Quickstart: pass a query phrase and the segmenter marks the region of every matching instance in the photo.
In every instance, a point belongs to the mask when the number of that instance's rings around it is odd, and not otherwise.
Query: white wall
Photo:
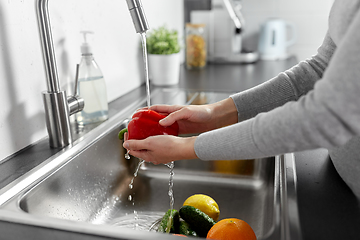
[[[140,37],[135,32],[133,25],[125,0],[49,0],[49,8],[60,79],[63,89],[69,90],[69,86],[72,86],[75,73],[75,66],[79,61],[82,38],[79,31],[84,30],[90,30],[96,32],[90,38],[95,58],[101,68],[106,79],[108,91],[108,100],[111,101],[137,87],[143,82],[143,72],[141,65]],[[37,141],[47,135],[44,117],[44,112],[41,92],[46,90],[46,85],[35,11],[35,0],[0,0],[0,141],[0,160]],[[151,29],[165,24],[169,27],[177,29],[182,36],[183,20],[183,5],[182,0],[142,0]]]

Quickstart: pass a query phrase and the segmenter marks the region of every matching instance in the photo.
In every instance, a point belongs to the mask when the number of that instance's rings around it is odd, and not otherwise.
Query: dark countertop
[[[179,84],[179,88],[190,90],[203,91],[230,92],[237,92],[245,90],[264,82],[275,76],[281,72],[294,66],[297,62],[295,57],[288,58],[290,59],[279,61],[259,61],[254,64],[245,64],[241,65],[231,64],[210,64],[203,69],[197,70],[186,70],[184,66],[181,70],[181,75]]]
[[[336,239],[360,239],[360,211],[359,202],[348,186],[342,179],[337,172],[328,154],[327,150],[319,149],[320,150],[307,151],[295,153],[295,159],[298,182],[298,202],[300,221],[304,240],[313,239],[325,239],[329,240]]]
[[[359,203],[351,191],[338,175],[328,155],[326,150],[318,150],[300,152],[295,154],[298,184],[297,186],[300,221],[304,240],[313,239],[360,239],[360,212]],[[214,65],[210,64],[204,69],[196,71],[189,71],[182,67],[179,85],[173,87],[189,90],[200,91],[213,91],[231,93],[242,91],[257,85],[275,76],[279,73],[291,67],[297,63],[296,57],[281,61],[260,61],[255,64],[239,65],[232,64]],[[0,162],[0,188],[5,186],[60,150],[49,149],[46,138]],[[40,234],[36,227],[0,222],[0,230],[4,239],[18,239],[10,236],[32,236],[31,232],[37,233],[33,236],[44,235],[53,237],[57,236],[61,239],[69,238],[74,239],[101,239],[96,237],[53,230],[46,230]],[[145,94],[145,87],[142,86],[110,103],[109,115],[111,116],[135,99]],[[75,138],[82,136],[80,131]]]

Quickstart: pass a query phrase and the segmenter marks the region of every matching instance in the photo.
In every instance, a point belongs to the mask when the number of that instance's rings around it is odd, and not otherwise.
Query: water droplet
[[[125,159],[129,160],[130,158],[129,152],[131,151],[127,150],[127,153],[125,155]]]

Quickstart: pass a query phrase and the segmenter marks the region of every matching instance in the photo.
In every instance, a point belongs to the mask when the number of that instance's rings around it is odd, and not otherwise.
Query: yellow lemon
[[[200,210],[206,214],[210,217],[215,221],[217,221],[219,217],[220,213],[219,207],[215,200],[208,196],[203,194],[195,194],[186,199],[184,203],[183,202],[183,206],[192,206]]]

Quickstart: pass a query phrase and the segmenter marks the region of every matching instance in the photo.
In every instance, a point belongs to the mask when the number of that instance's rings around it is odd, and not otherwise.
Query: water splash
[[[132,179],[129,185],[129,188],[132,189],[133,189],[134,185],[134,181],[137,176],[140,169],[140,168],[145,161],[145,160],[140,159],[140,162],[139,162],[137,167],[135,171]],[[139,226],[138,219],[138,214],[136,210],[134,210],[134,229],[137,230]],[[128,197],[128,200],[133,203],[132,204],[133,208],[135,205],[135,200],[133,195],[135,195],[135,193],[134,192],[132,196],[131,193]]]
[[[132,189],[133,189],[133,185],[134,181],[137,176],[140,169],[140,168],[145,161],[145,160],[140,159],[140,162],[139,162],[137,167],[135,171],[132,179],[129,185],[129,188]]]
[[[170,169],[169,187],[169,189],[168,194],[170,198],[170,208],[172,212],[174,204],[174,199],[173,184],[174,168],[174,161],[173,161],[168,165],[167,165]]]
[[[156,232],[158,227],[159,223],[154,226],[153,226],[155,222],[159,219],[163,217],[164,213],[162,212],[150,212],[152,211],[146,212],[139,211],[137,212],[136,229],[138,231],[142,231],[146,232],[151,231]],[[114,219],[111,223],[113,225],[121,228],[134,229],[135,225],[134,221],[135,217],[132,212],[131,214],[127,214],[124,216],[119,217]]]
[[[125,156],[125,159],[129,160],[130,159],[130,155],[129,154],[130,150],[126,150],[128,151],[126,152],[124,158]]]

